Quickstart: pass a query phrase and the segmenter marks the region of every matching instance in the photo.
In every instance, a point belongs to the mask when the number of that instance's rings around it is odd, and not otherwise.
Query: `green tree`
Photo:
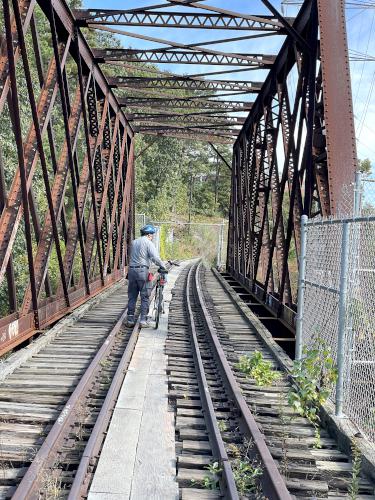
[[[366,158],[362,160],[359,159],[358,162],[358,168],[361,173],[366,176],[368,176],[371,174],[372,170],[372,166],[371,161],[369,158]]]

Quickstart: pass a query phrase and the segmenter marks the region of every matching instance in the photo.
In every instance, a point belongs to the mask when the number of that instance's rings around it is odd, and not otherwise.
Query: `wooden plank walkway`
[[[171,291],[183,266],[171,269],[165,291],[166,313],[161,319],[158,330],[150,329],[142,329],[113,416],[90,490],[88,500],[113,500],[117,499],[142,500],[146,499],[161,500],[178,500],[178,486],[176,480],[175,434],[173,413],[168,407],[168,382],[166,373],[167,358],[164,352],[167,334],[169,303],[171,299]]]

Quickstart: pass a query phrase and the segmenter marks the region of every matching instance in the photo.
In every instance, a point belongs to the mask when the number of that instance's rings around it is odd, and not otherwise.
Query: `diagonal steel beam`
[[[127,163],[126,174],[124,185],[124,190],[122,195],[123,199],[123,208],[122,210],[118,229],[119,237],[117,241],[115,252],[114,263],[114,269],[118,269],[117,268],[119,264],[121,245],[128,232],[129,215],[131,210],[132,196],[132,189],[134,189],[134,144],[134,140],[132,140],[130,146],[129,155]],[[126,244],[123,244],[124,248],[124,251],[126,251]],[[123,259],[123,265],[125,260]]]
[[[9,258],[11,254],[13,245],[22,216],[22,199],[20,177],[20,172],[18,168],[8,195],[8,204],[4,209],[0,219],[0,261],[0,283],[2,281]],[[52,58],[48,68],[43,88],[40,94],[37,109],[38,116],[42,137],[44,136],[51,116],[52,110],[58,90],[56,78],[56,64],[54,58]],[[38,157],[36,132],[32,124],[24,143],[24,155],[28,189],[31,184],[37,163]],[[65,65],[67,55],[70,43],[70,38],[64,47],[60,49],[62,53],[62,66]],[[6,238],[2,236],[6,234]]]
[[[7,98],[10,87],[8,58],[6,40],[4,36],[0,43],[0,115],[2,111]],[[36,2],[36,0],[20,0],[19,7],[23,24],[23,33],[27,32]],[[15,64],[16,64],[20,54],[18,36],[17,28],[14,16],[11,17],[11,28],[13,43],[13,49]]]
[[[188,50],[208,55],[225,56],[249,62],[258,62],[258,54],[248,54],[250,55],[235,53],[235,54],[228,50],[227,51],[210,49],[205,46],[200,46],[199,43],[185,44],[171,40],[168,40],[137,33],[106,27],[100,27],[100,30],[118,34],[124,36],[166,45],[167,46],[160,50],[165,53],[168,51],[173,51],[176,49]],[[154,49],[147,49],[151,52],[159,51],[159,48]],[[217,41],[218,44],[223,42]],[[225,42],[230,40],[223,40]],[[203,41],[203,45],[206,45]],[[90,29],[91,25],[89,25]]]
[[[51,217],[50,213],[46,213],[45,219],[41,236],[34,259],[34,267],[35,271],[37,292],[39,294],[47,272],[49,258],[53,240],[52,234],[50,229],[52,225]],[[56,220],[60,217],[61,212],[64,201],[64,196],[68,178],[68,148],[65,140],[59,159],[51,191],[53,202],[53,210]],[[69,121],[70,137],[73,149],[75,151],[80,126],[81,114],[81,102],[79,90],[77,87]],[[22,312],[25,314],[29,311],[31,298],[31,292],[29,288],[25,292],[22,308]]]
[[[64,258],[64,268],[67,284],[69,283],[72,275],[73,265],[78,242],[78,230],[76,216],[75,218],[74,213],[69,226],[68,236]],[[79,214],[81,221],[83,216],[87,193],[89,187],[90,171],[89,157],[87,153],[84,159],[79,181],[78,191],[77,194],[79,206]],[[91,152],[91,158],[94,158],[97,150],[102,141],[105,117],[108,107],[108,100],[106,99],[104,104],[104,108],[99,135],[95,139],[91,138],[91,142],[90,146]],[[59,285],[57,292],[57,296],[60,296],[62,292],[62,284]]]
[[[112,210],[110,214],[109,232],[107,249],[106,250],[104,261],[104,274],[106,275],[109,264],[111,245],[113,249],[113,235],[115,228],[118,235],[118,228],[116,227],[117,205],[120,194],[120,189],[122,177],[122,166],[124,161],[127,139],[124,135],[122,142],[120,157],[118,168],[113,202],[112,205]],[[117,238],[116,245],[118,241]],[[112,250],[115,252],[115,249]]]
[[[214,151],[222,161],[228,168],[231,172],[232,171],[232,167],[231,166],[223,156],[213,143],[209,142],[209,144]]]
[[[61,280],[64,282],[65,275],[64,274],[63,263],[57,221],[53,209],[53,203],[49,181],[49,176],[47,164],[38,117],[36,102],[33,85],[25,38],[23,31],[21,15],[17,0],[13,0],[13,9],[17,27],[20,47],[27,86],[29,99],[31,107],[32,117],[34,127],[36,134],[36,138],[39,156],[41,165],[45,191],[49,212],[51,218],[53,239],[55,244],[56,251]],[[38,226],[36,230],[36,238],[38,244],[40,240],[40,227],[38,218],[35,209],[35,218]],[[63,286],[66,305],[69,306],[67,286]],[[46,281],[46,291],[49,287],[48,277]],[[33,195],[31,187],[29,194],[33,200]],[[34,266],[34,275],[35,273],[35,264]],[[37,289],[35,294],[38,295]]]

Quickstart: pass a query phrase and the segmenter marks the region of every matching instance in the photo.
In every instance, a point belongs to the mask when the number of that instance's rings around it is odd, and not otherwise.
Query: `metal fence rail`
[[[311,347],[322,341],[330,348],[338,368],[338,379],[331,395],[336,405],[336,415],[349,417],[374,446],[375,457],[375,250],[375,215],[308,221],[306,216],[302,216],[302,237],[299,288],[299,308],[297,316],[297,339],[296,356],[299,360],[303,356],[302,346]],[[356,212],[361,213],[361,207],[357,204]]]

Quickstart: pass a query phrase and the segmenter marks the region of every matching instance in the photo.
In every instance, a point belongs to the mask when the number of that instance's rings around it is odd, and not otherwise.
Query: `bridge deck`
[[[351,489],[355,487],[357,500],[374,498],[375,469],[362,445],[362,472],[359,476],[349,457],[350,441],[355,439],[359,448],[365,439],[356,439],[355,431],[345,436],[332,426],[316,427],[289,404],[288,397],[294,386],[289,372],[293,363],[262,322],[263,312],[253,313],[246,292],[227,274],[220,275],[195,263],[187,263],[171,270],[166,291],[166,314],[162,317],[159,330],[140,330],[138,322],[132,330],[124,326],[126,311],[126,289],[123,282],[74,314],[79,317],[65,320],[51,332],[12,356],[4,363],[0,387],[0,466],[0,499],[49,498],[130,499],[208,499],[250,497],[255,493],[274,499],[349,498]],[[253,356],[257,350],[276,376],[274,380],[260,381],[238,364],[242,355]]]

